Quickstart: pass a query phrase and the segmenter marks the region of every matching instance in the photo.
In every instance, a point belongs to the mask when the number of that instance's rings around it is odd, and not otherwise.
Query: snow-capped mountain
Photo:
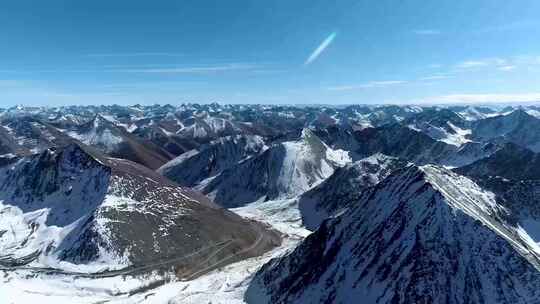
[[[353,155],[363,158],[378,153],[396,157],[413,162],[417,164],[431,164],[453,165],[452,161],[459,152],[461,148],[432,138],[421,131],[417,131],[400,124],[392,124],[376,128],[367,128],[363,130],[354,132],[353,135],[357,143]],[[476,159],[471,159],[470,162],[474,161]]]
[[[451,106],[447,108],[458,114],[466,120],[469,121],[474,121],[484,119],[486,118],[509,113],[507,112],[513,110],[506,107],[494,106],[489,107],[485,106]]]
[[[458,146],[471,141],[468,137],[471,133],[469,123],[459,115],[448,109],[427,109],[403,121],[402,124],[405,125],[414,130],[420,131],[426,134],[432,138],[453,145]]]
[[[521,107],[454,107],[382,106],[354,105],[342,107],[320,106],[300,107],[296,106],[195,104],[184,104],[176,106],[171,105],[97,106],[38,107],[16,107],[0,110],[0,126],[9,139],[3,138],[3,142],[15,142],[25,150],[35,153],[51,146],[62,145],[70,137],[96,147],[112,156],[129,159],[155,169],[167,161],[188,151],[222,137],[236,135],[257,135],[263,137],[267,143],[298,140],[303,128],[310,128],[329,145],[335,148],[348,148],[354,161],[369,155],[356,155],[357,143],[351,134],[369,128],[387,128],[393,124],[399,124],[413,129],[434,139],[455,146],[461,146],[470,142],[484,144],[488,141],[499,143],[509,141],[524,145],[534,150],[538,140],[532,135],[520,130],[505,135],[487,134],[493,123],[489,119],[497,120],[516,109],[533,114],[538,112],[535,106]],[[475,118],[466,115],[470,112],[483,114]],[[328,138],[322,135],[329,130],[333,133]],[[19,154],[20,149],[11,149]],[[335,136],[340,134],[349,136]]]
[[[247,303],[349,303],[353,298],[368,303],[533,303],[540,298],[540,252],[525,230],[508,222],[508,211],[497,203],[493,194],[483,190],[471,180],[435,166],[413,167],[395,173],[374,187],[373,191],[361,197],[348,212],[325,222],[293,251],[284,257],[274,259],[262,267],[255,276],[245,296]]]
[[[47,267],[70,271],[91,272],[153,264],[174,266],[179,275],[190,275],[211,267],[263,252],[279,243],[279,237],[255,222],[246,221],[233,213],[220,208],[202,195],[189,189],[180,187],[155,172],[130,161],[105,157],[93,150],[72,144],[60,149],[48,149],[39,154],[22,158],[0,168],[0,265],[4,267],[17,267],[23,265],[31,267]]]
[[[299,207],[302,217],[303,224],[307,229],[316,230],[324,220],[345,210],[358,201],[364,191],[371,188],[396,170],[401,169],[409,165],[409,163],[400,159],[379,154],[375,154],[366,158],[336,169],[332,175],[318,185],[299,196]]]
[[[536,152],[540,152],[540,119],[534,117],[530,115],[523,109],[518,109],[508,114],[492,117],[477,121],[473,124],[471,138],[477,141],[489,141],[501,143],[510,142],[526,147]]]
[[[415,130],[402,124],[397,123],[382,126],[377,128],[366,128],[361,130],[353,131],[344,130],[334,127],[315,131],[330,147],[337,149],[342,149],[349,152],[353,160],[359,160],[374,154],[379,153],[400,158],[420,165],[427,164],[435,164],[452,167],[457,167],[469,164],[476,160],[488,156],[498,149],[498,145],[491,143],[467,142],[460,145],[449,144],[443,141],[434,139],[427,134],[420,130]]]
[[[163,126],[166,122],[160,122],[156,124],[149,123],[145,123],[138,121],[136,122],[142,126],[134,128],[131,132],[132,134],[145,140],[146,142],[150,142],[155,145],[161,147],[171,155],[176,156],[199,146],[200,144],[195,140],[188,138],[183,138],[177,135],[168,129],[175,129],[175,126],[169,127]]]
[[[107,154],[113,157],[127,159],[144,165],[152,169],[156,169],[165,163],[173,157],[170,153],[158,146],[133,135],[100,115],[96,115],[92,120],[84,124],[71,129],[63,130],[69,136],[76,139],[85,144],[94,147]]]
[[[226,207],[236,207],[260,200],[266,200],[292,198],[311,188],[332,174],[336,168],[345,164],[350,161],[346,151],[331,149],[309,130],[305,128],[299,141],[277,143],[270,147],[260,154],[249,158],[225,170],[216,176],[205,180],[196,188],[210,197],[217,203]]]
[[[267,148],[262,137],[254,135],[238,135],[223,137],[185,153],[170,161],[158,169],[157,171],[172,180],[184,186],[193,186],[210,177],[214,176],[244,160],[259,153]]]

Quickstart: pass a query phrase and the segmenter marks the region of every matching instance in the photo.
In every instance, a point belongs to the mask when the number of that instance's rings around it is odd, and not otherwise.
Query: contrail
[[[323,51],[332,43],[337,34],[336,32],[332,32],[310,55],[305,62],[304,65],[308,65],[318,58]]]

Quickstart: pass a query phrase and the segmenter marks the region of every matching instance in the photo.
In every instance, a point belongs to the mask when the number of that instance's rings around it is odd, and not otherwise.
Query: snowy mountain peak
[[[377,185],[373,191],[363,196],[348,212],[327,221],[292,252],[265,265],[255,276],[245,297],[248,303],[304,302],[313,303],[347,303],[352,299],[362,299],[362,303],[399,303],[403,304],[422,303],[530,303],[540,296],[539,258],[533,250],[530,241],[520,233],[518,228],[505,221],[506,210],[497,204],[493,194],[483,190],[467,178],[461,177],[445,169],[433,166],[418,167],[413,166],[396,172]]]
[[[260,200],[267,200],[292,198],[313,187],[332,174],[335,168],[351,162],[347,152],[342,150],[333,150],[320,141],[314,134],[309,132],[304,132],[305,136],[297,141],[289,141],[274,144],[263,152],[238,163],[222,172],[214,178],[209,179],[196,187],[202,192],[209,195],[214,201],[223,206],[230,207],[236,207]]]
[[[527,111],[522,108],[519,108],[512,111],[512,112],[506,115],[509,118],[519,120],[530,119],[535,117],[527,113]]]

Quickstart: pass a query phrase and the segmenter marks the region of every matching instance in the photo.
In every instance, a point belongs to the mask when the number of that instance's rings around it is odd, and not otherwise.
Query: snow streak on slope
[[[197,189],[211,197],[217,204],[227,207],[237,207],[260,200],[272,200],[293,198],[314,186],[332,174],[335,168],[350,162],[347,152],[340,150],[333,150],[328,147],[310,131],[305,129],[301,139],[294,142],[285,142],[276,144],[257,156],[249,158],[244,161],[201,183]]]

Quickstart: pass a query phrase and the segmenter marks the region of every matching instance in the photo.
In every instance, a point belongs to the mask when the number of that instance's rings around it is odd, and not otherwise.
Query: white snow
[[[102,146],[109,149],[123,142],[122,137],[112,134],[111,130],[106,129],[101,132],[97,132],[97,131],[94,127],[90,132],[85,133],[81,133],[70,131],[72,132],[67,132],[68,135],[88,145],[95,145]]]
[[[453,145],[458,146],[458,147],[468,142],[472,142],[471,141],[465,137],[469,136],[472,132],[470,129],[462,129],[454,125],[450,122],[446,122],[455,132],[456,133],[445,132],[446,136],[446,137],[440,140],[444,142]]]
[[[417,125],[413,124],[406,125],[408,128],[418,132],[422,132],[426,134],[432,138],[446,143],[452,145],[459,147],[466,143],[472,141],[467,138],[465,138],[473,132],[469,129],[463,129],[451,123],[452,122],[447,122],[448,127],[450,128],[455,132],[449,132],[444,128],[431,125],[428,124],[421,127]]]

